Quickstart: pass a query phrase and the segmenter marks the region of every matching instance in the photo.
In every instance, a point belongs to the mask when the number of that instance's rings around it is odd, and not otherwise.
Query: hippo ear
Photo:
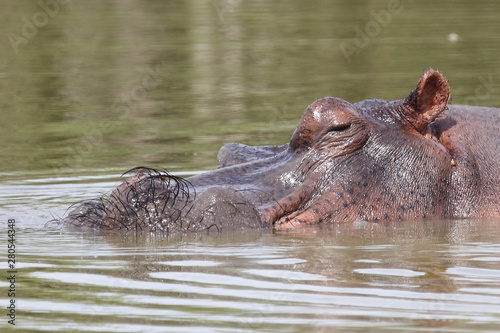
[[[430,69],[423,74],[419,80],[417,86],[403,102],[402,117],[413,127],[420,133],[424,133],[428,125],[438,117],[441,113],[447,109],[447,104],[450,94],[450,88],[447,80],[442,74],[437,71]]]

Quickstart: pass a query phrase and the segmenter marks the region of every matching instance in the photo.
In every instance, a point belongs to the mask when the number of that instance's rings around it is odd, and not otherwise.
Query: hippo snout
[[[114,190],[107,201],[101,200],[88,200],[69,213],[63,222],[67,225],[81,226],[108,230],[143,231],[169,233],[195,231],[215,229],[256,228],[264,228],[268,225],[261,220],[259,213],[254,204],[255,196],[244,195],[244,191],[238,190],[230,186],[194,187],[189,181],[174,176],[164,171],[141,168],[137,174],[129,178]]]

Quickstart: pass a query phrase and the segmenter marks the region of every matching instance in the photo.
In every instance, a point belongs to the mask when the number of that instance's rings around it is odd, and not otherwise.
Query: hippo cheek
[[[357,219],[367,220],[379,220],[372,214],[378,214],[377,208],[363,201],[363,195],[360,199],[352,189],[344,190],[341,185],[333,186],[321,193],[319,193],[311,188],[301,188],[287,197],[273,205],[268,206],[261,211],[261,216],[268,219],[275,229],[281,230],[286,229],[291,229],[325,222],[329,223],[333,222],[336,223],[351,222]]]
[[[351,211],[342,208],[346,198],[342,199],[344,189],[339,185],[339,181],[346,182],[346,177],[355,171],[345,169],[346,160],[350,166],[357,159],[358,151],[364,146],[368,139],[367,132],[364,128],[362,123],[353,123],[348,130],[330,135],[326,135],[303,155],[296,169],[300,184],[293,192],[281,198],[275,202],[259,210],[263,220],[278,229],[292,228],[300,225],[320,223],[324,221],[346,221],[356,218]],[[341,172],[332,177],[335,172]],[[340,215],[344,216],[341,220]]]
[[[314,194],[314,187],[304,184],[288,195],[273,203],[259,209],[261,220],[270,225],[274,225],[274,227],[278,227],[281,225],[286,225],[282,228],[290,227],[294,226],[286,224],[301,212],[302,212],[308,203],[312,198]],[[314,219],[308,220],[304,214],[304,222],[310,224],[316,223],[319,219]]]
[[[338,204],[340,202],[336,200],[333,197],[326,194],[317,198],[300,209],[283,216],[275,221],[274,222],[274,228],[279,230],[286,229],[290,229],[307,225],[318,224],[318,223],[335,221],[337,222],[354,220],[356,218],[350,210],[341,210]]]

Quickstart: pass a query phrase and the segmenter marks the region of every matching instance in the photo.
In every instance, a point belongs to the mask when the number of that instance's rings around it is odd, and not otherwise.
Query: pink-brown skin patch
[[[306,109],[289,143],[282,146],[251,147],[234,143],[223,146],[218,155],[218,169],[182,180],[165,173],[146,170],[127,180],[113,191],[108,201],[90,201],[83,204],[68,216],[64,222],[71,225],[94,226],[104,229],[142,230],[168,232],[239,228],[263,228],[288,229],[320,223],[349,223],[354,221],[415,220],[438,218],[475,218],[500,217],[500,109],[447,104],[450,96],[450,88],[446,79],[442,74],[431,69],[424,72],[413,91],[404,99],[392,101],[373,99],[351,104],[339,98],[329,97],[317,100]]]
[[[500,111],[493,108],[480,115],[480,108],[453,106],[449,116],[442,116],[436,120],[447,108],[450,90],[447,80],[437,71],[429,70],[422,75],[415,90],[405,99],[391,102],[375,100],[364,101],[353,105],[338,99],[322,99],[313,103],[305,112],[290,144],[291,148],[307,150],[300,169],[308,171],[303,186],[293,193],[274,204],[261,210],[263,218],[272,223],[276,229],[288,229],[323,222],[338,223],[358,220],[371,221],[433,218],[500,217],[500,207],[498,195],[500,187],[499,127]],[[462,110],[470,108],[479,117],[471,117]],[[329,139],[325,137],[329,130],[329,125],[333,133]]]

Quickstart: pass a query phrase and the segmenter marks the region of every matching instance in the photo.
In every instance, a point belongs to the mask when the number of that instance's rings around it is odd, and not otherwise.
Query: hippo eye
[[[327,130],[327,134],[329,132],[341,132],[346,130],[350,128],[351,126],[351,124],[340,124],[338,125],[332,126]]]

